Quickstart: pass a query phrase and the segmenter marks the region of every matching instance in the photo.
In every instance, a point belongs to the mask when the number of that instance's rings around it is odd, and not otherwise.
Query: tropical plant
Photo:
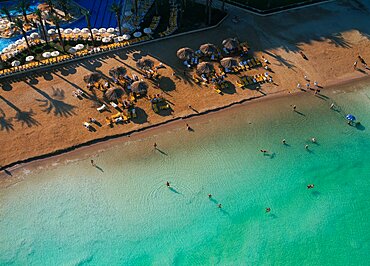
[[[53,15],[50,17],[53,22],[55,26],[56,27],[60,42],[64,52],[65,52],[65,45],[61,34],[60,27],[60,20],[58,16],[57,15]]]
[[[47,34],[44,23],[43,24],[42,11],[40,9],[36,9],[38,10],[35,10],[35,15],[37,16],[39,24],[41,25],[41,29],[44,37],[45,42],[48,44]]]
[[[21,12],[24,18],[24,21],[27,23],[29,23],[29,21],[27,17],[27,12],[30,7],[30,2],[27,0],[20,0],[18,4],[19,9]]]
[[[55,11],[54,10],[54,5],[52,1],[53,0],[47,0],[45,1],[49,7],[50,12],[52,15]]]
[[[95,46],[95,42],[91,27],[91,14],[89,10],[84,9],[83,8],[82,13],[85,17],[87,24],[87,26],[89,30],[92,41],[93,46]]]
[[[2,13],[6,16],[10,23],[11,21],[12,23],[12,17],[8,8],[4,5],[4,6],[1,7],[1,13]]]
[[[134,0],[134,4],[135,16],[139,15],[138,14],[138,1],[140,0]]]
[[[69,0],[57,0],[58,7],[59,5],[60,7],[64,13],[66,17],[69,13],[68,11],[70,4]]]
[[[111,9],[111,12],[115,13],[116,17],[119,30],[119,34],[122,35],[121,20],[122,9],[122,5],[121,3],[113,2],[110,9]]]
[[[23,27],[23,21],[19,19],[16,19],[15,22],[15,26],[19,28],[21,31],[26,43],[29,53],[32,53],[31,50],[30,46],[28,41],[26,32]]]

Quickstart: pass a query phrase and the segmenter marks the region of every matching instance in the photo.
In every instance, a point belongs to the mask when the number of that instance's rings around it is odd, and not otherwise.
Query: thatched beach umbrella
[[[136,66],[141,69],[150,69],[154,66],[154,62],[150,59],[146,58],[141,58],[141,59],[137,61]]]
[[[94,72],[88,75],[84,76],[84,78],[83,78],[86,83],[93,83],[99,81],[101,78],[101,74],[97,72]]]
[[[188,60],[192,57],[194,56],[194,51],[190,48],[184,47],[186,48],[180,48],[177,52],[177,57],[182,60]]]
[[[146,82],[142,81],[136,81],[131,84],[131,91],[135,93],[144,94],[147,92],[148,86]]]
[[[122,76],[126,74],[127,73],[126,68],[125,68],[121,66],[116,66],[118,67],[114,67],[109,70],[109,75],[113,77],[118,77],[122,75]]]
[[[120,88],[110,88],[105,92],[105,96],[106,96],[108,100],[112,101],[120,98],[124,94],[124,90]]]
[[[213,44],[209,43],[205,44],[204,44],[200,46],[200,50],[203,54],[207,55],[211,55],[217,53],[218,51],[217,47]]]
[[[213,65],[207,62],[202,62],[197,65],[197,72],[199,75],[204,74],[208,74],[214,71],[214,69]]]
[[[235,38],[227,38],[229,39],[225,39],[222,43],[225,48],[229,50],[234,50],[238,48],[239,46],[239,41]]]
[[[225,58],[223,58],[220,62],[223,67],[226,68],[231,68],[237,66],[238,66],[238,61],[236,59],[229,57]]]

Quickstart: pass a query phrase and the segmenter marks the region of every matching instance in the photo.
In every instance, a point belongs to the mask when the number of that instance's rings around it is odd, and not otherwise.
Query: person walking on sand
[[[157,143],[155,142],[153,146],[154,146],[155,149],[157,149]]]
[[[296,107],[297,109],[296,105],[293,105],[293,111],[296,111]]]
[[[284,138],[282,141],[282,144],[286,145],[284,144],[286,144],[286,140]]]
[[[91,162],[91,165],[95,167],[95,165],[94,160],[89,161]]]
[[[358,69],[357,68],[357,61],[355,61],[353,67],[354,65],[354,70]]]
[[[186,123],[186,127],[189,132],[191,129],[189,125],[187,124]]]

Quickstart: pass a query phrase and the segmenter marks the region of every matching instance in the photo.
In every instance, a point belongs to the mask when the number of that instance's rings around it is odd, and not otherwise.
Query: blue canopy
[[[356,119],[354,115],[350,114],[349,113],[346,117],[347,120],[351,121],[355,121]]]

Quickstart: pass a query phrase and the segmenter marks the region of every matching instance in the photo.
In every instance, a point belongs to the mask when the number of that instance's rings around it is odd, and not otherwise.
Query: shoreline
[[[146,137],[148,133],[154,130],[162,130],[172,125],[176,127],[183,120],[203,118],[211,114],[216,115],[219,113],[235,108],[246,105],[247,103],[258,104],[262,104],[275,99],[284,98],[307,93],[304,91],[296,91],[292,93],[285,93],[288,91],[286,90],[265,95],[252,97],[247,99],[242,99],[231,103],[206,110],[198,113],[194,113],[182,116],[175,117],[171,119],[158,123],[136,129],[123,133],[116,134],[95,139],[62,149],[56,150],[49,153],[43,154],[14,162],[0,167],[0,171],[3,171],[0,176],[12,176],[11,171],[16,171],[25,166],[35,165],[57,157],[63,157],[71,153],[75,153],[79,159],[82,151],[93,149],[98,150],[98,146],[111,144],[112,142],[116,141],[120,143],[125,142],[124,138],[127,138],[133,136],[138,139],[142,139]],[[341,79],[335,83],[330,83],[330,85],[324,88],[327,90],[331,90],[337,87],[347,86],[350,84],[360,84],[370,81],[370,77],[357,76],[353,77],[346,79]]]

